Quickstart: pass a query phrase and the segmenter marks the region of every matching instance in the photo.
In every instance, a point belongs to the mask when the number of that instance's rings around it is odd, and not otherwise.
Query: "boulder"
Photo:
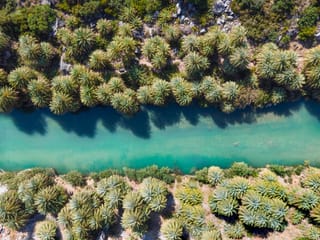
[[[220,1],[218,1],[214,4],[213,9],[213,13],[216,15],[220,15],[226,10],[226,6],[224,2]]]

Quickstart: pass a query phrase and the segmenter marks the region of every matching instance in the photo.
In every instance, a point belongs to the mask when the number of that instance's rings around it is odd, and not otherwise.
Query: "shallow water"
[[[61,172],[76,169],[83,172],[98,171],[110,167],[120,168],[125,166],[138,168],[154,164],[161,166],[177,167],[186,172],[196,168],[212,165],[227,167],[234,161],[244,161],[253,166],[263,166],[267,164],[284,164],[293,165],[308,160],[314,165],[320,165],[320,104],[309,101],[283,104],[262,110],[255,111],[248,109],[228,115],[211,108],[186,107],[182,108],[172,105],[163,108],[153,107],[145,108],[133,117],[123,117],[110,108],[99,107],[74,114],[68,114],[61,116],[52,115],[48,110],[39,110],[29,113],[18,111],[0,115],[1,136],[0,145],[0,168],[8,170],[18,170],[31,167],[52,167]]]

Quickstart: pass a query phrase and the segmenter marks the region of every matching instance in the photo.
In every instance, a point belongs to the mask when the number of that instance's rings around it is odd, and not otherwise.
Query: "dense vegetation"
[[[283,50],[271,42],[257,47],[248,43],[247,34],[251,40],[253,27],[242,24],[248,28],[234,27],[228,34],[210,23],[208,15],[212,1],[185,1],[185,6],[192,4],[199,13],[189,17],[198,24],[186,33],[185,24],[181,24],[178,19],[173,17],[175,10],[174,5],[168,1],[155,0],[151,1],[73,1],[65,0],[51,6],[34,4],[28,1],[22,5],[18,5],[12,0],[8,0],[0,5],[0,111],[8,112],[15,108],[39,108],[48,107],[55,115],[78,111],[81,107],[93,107],[99,105],[111,106],[121,113],[134,114],[145,104],[162,105],[174,101],[183,106],[196,103],[202,106],[215,106],[228,113],[247,106],[261,107],[304,96],[319,99],[320,82],[319,67],[320,69],[319,46],[308,50],[304,59],[298,58],[297,53],[292,50]],[[318,9],[316,3],[312,4],[304,12],[298,22],[300,33],[305,35],[316,24]],[[242,17],[241,8],[257,11],[269,1],[236,1],[232,2]],[[278,0],[271,8],[280,17],[294,9],[294,0]],[[208,18],[206,34],[200,34],[201,20]]]
[[[0,223],[10,229],[19,231],[35,216],[44,216],[37,223],[33,234],[38,239],[60,239],[58,232],[68,239],[96,239],[102,232],[108,236],[126,236],[126,239],[140,239],[144,236],[149,239],[157,239],[161,237],[168,240],[185,239],[222,239],[222,235],[235,239],[258,234],[268,234],[285,231],[291,224],[300,230],[292,238],[313,240],[320,239],[320,169],[311,167],[307,163],[294,167],[274,165],[261,169],[252,168],[244,163],[234,163],[230,168],[224,170],[218,167],[203,168],[192,175],[182,175],[167,168],[160,168],[153,166],[141,170],[127,169],[120,170],[110,169],[102,172],[85,175],[74,171],[64,175],[58,175],[53,169],[31,169],[18,172],[4,172],[0,174],[0,184],[8,190],[0,195]],[[81,185],[73,180],[76,176],[81,179]]]

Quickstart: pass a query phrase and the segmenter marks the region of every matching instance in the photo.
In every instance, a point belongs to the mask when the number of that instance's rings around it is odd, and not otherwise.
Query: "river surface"
[[[30,112],[15,111],[9,114],[0,114],[0,168],[7,170],[19,170],[32,167],[54,167],[60,172],[65,172],[69,170],[78,170],[83,172],[98,171],[111,167],[116,168],[129,167],[138,168],[154,164],[161,166],[177,167],[186,172],[206,166],[215,165],[222,167],[228,167],[235,161],[243,161],[253,166],[263,166],[267,164],[284,164],[291,165],[303,163],[304,160],[309,160],[312,165],[320,166],[320,103],[301,101],[293,103],[287,103],[261,110],[248,109],[229,114],[224,114],[213,108],[201,108],[194,106],[181,108],[175,105],[170,105],[166,107],[146,107],[133,117],[125,117],[117,113],[113,109],[100,107],[62,116],[55,116],[47,110],[38,110]]]

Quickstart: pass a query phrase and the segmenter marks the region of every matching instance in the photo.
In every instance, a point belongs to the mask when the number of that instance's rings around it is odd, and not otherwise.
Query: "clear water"
[[[52,115],[48,110],[38,110],[30,113],[18,111],[0,115],[0,168],[8,170],[18,170],[33,167],[52,167],[61,172],[76,169],[83,172],[98,171],[110,167],[120,168],[125,166],[138,168],[154,164],[161,166],[177,167],[186,172],[196,168],[212,165],[227,167],[234,161],[244,161],[253,166],[263,166],[267,164],[282,164],[293,165],[308,160],[314,165],[320,165],[320,104],[308,101],[284,104],[258,111],[248,109],[228,115],[211,108],[207,109],[192,107],[180,108],[174,105],[163,108],[151,107],[146,108],[134,117],[123,117],[110,108],[98,108],[87,110],[74,114],[68,114],[61,116]]]

